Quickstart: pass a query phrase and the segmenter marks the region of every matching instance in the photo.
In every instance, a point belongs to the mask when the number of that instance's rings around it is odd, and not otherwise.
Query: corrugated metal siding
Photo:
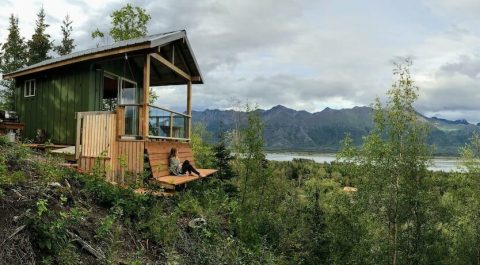
[[[26,126],[24,138],[35,140],[37,128],[46,130],[46,137],[56,144],[64,144],[75,145],[75,132],[76,128],[75,119],[75,113],[82,111],[89,111],[89,104],[93,104],[93,97],[90,97],[89,89],[90,87],[90,71],[88,65],[79,65],[77,67],[49,73],[43,76],[29,77],[29,79],[35,78],[36,82],[36,94],[32,97],[24,97],[23,92],[24,80],[18,80],[17,87],[16,102],[21,122],[25,122]]]

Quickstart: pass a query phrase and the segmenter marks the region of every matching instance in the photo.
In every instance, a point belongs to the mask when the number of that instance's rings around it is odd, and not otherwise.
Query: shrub
[[[28,215],[28,221],[27,223],[34,236],[34,240],[40,249],[53,254],[59,253],[69,241],[68,229],[77,224],[79,220],[84,214],[76,208],[73,208],[69,210],[60,212],[52,211],[48,208],[48,201],[44,199],[39,199],[36,204],[36,208],[35,212]]]

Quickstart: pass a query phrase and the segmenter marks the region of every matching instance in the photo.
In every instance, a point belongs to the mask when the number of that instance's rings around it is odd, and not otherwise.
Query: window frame
[[[28,98],[29,97],[34,97],[36,93],[36,80],[34,79],[29,79],[24,81],[24,97]],[[28,90],[27,87],[27,83],[28,85]],[[33,83],[33,88],[32,86]]]

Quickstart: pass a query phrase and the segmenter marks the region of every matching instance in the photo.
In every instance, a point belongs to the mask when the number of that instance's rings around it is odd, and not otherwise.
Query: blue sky
[[[233,108],[236,101],[256,103],[264,109],[279,104],[296,109],[304,109],[311,112],[320,111],[326,107],[337,108],[348,108],[358,105],[368,105],[377,97],[383,97],[392,84],[392,62],[404,57],[411,57],[414,63],[412,72],[420,89],[420,98],[415,107],[426,115],[452,119],[465,118],[471,122],[480,122],[480,15],[480,1],[458,0],[410,0],[406,1],[340,0],[335,1],[273,0],[163,0],[159,1],[128,1],[145,9],[153,16],[149,26],[149,33],[186,29],[205,79],[205,85],[194,86],[193,106],[198,110],[209,108]],[[35,15],[43,4],[47,15],[48,31],[57,42],[60,38],[60,22],[67,13],[72,17],[77,50],[89,48],[96,45],[90,38],[90,32],[97,28],[107,30],[110,22],[109,14],[127,3],[127,1],[112,1],[74,0],[26,1],[0,0],[0,43],[6,38],[9,14],[13,13],[19,16],[22,35],[28,39],[33,32]],[[162,104],[175,108],[184,105],[184,88],[166,88],[159,91]]]

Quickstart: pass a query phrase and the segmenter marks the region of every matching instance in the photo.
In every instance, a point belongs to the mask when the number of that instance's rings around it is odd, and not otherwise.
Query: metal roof
[[[186,36],[186,30],[178,30],[180,31],[175,31],[151,35],[149,36],[132,39],[116,42],[112,44],[90,49],[74,52],[70,54],[46,60],[3,75],[3,78],[9,78],[22,76],[21,72],[31,73],[34,69],[42,67],[43,69],[38,72],[43,70],[54,68],[59,66],[54,65],[63,62],[64,64],[69,64],[69,60],[77,59],[89,55],[95,54],[126,47],[135,46],[143,44],[147,44],[149,48],[158,47],[173,41],[184,38],[187,46],[190,52],[198,72],[201,75],[199,68],[192,50]],[[48,68],[48,65],[52,65],[52,67]]]

